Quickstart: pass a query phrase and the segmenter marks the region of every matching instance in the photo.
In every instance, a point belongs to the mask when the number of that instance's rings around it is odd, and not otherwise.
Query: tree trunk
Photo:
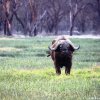
[[[58,26],[56,24],[55,29],[55,35],[59,34],[58,33]]]
[[[12,19],[12,15],[10,19],[10,1],[8,0],[9,1],[4,1],[3,9],[4,11],[4,16],[5,14],[4,19],[5,19],[4,22],[4,35],[11,36],[12,34],[11,33],[11,29]]]
[[[71,23],[70,30],[70,36],[74,35],[73,34],[74,24],[76,15],[75,17],[73,14],[71,22],[70,25]]]
[[[7,36],[12,36],[11,31],[11,24],[8,20],[7,25]]]
[[[11,24],[9,20],[5,20],[4,23],[4,35],[11,36],[12,36],[11,31]]]
[[[85,22],[86,21],[82,22],[81,26],[81,30],[84,34],[85,30]]]
[[[6,29],[7,25],[7,21],[5,19],[4,24],[4,35],[8,35],[6,34],[7,32],[6,33],[7,29],[7,27]]]
[[[70,36],[74,35],[73,34],[73,30],[74,26],[72,25],[70,29]]]

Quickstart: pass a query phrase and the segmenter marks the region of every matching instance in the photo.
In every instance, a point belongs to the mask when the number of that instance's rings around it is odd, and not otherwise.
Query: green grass
[[[81,47],[79,51],[74,52],[73,57],[73,64],[71,74],[66,76],[64,73],[64,68],[62,69],[62,73],[60,76],[56,76],[53,63],[50,57],[47,57],[46,51],[48,50],[48,45],[50,45],[53,38],[54,37],[36,37],[34,38],[19,39],[9,38],[1,38],[0,41],[0,100],[92,100],[99,100],[100,98],[100,48],[99,43],[100,45],[100,40],[92,39],[71,39],[76,45],[80,44]]]

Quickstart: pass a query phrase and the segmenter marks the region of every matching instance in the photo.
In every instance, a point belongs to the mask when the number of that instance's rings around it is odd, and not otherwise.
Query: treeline
[[[49,33],[57,35],[59,31],[66,31],[66,34],[69,30],[69,34],[72,35],[74,34],[73,31],[77,31],[81,33],[85,33],[87,31],[99,31],[100,27],[100,0],[0,0],[0,31],[3,31],[3,34],[9,36],[13,35],[14,31],[18,32],[21,31],[24,35],[35,36],[40,33],[44,31],[48,34]]]

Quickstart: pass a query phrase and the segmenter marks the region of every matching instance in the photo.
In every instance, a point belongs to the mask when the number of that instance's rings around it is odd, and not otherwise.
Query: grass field
[[[79,51],[74,52],[73,57],[73,67],[72,65],[71,75],[66,76],[64,73],[64,68],[62,69],[62,73],[60,76],[56,76],[53,63],[50,57],[47,57],[46,51],[48,50],[48,45],[50,45],[53,38],[54,37],[36,37],[34,38],[19,39],[9,38],[0,38],[0,100],[100,100],[100,39],[70,39],[76,44],[80,44],[81,47]]]

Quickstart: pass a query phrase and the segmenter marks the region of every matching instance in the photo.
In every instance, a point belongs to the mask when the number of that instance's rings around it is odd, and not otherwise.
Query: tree
[[[69,0],[70,12],[69,14],[70,18],[70,35],[72,36],[73,35],[73,31],[75,23],[76,18],[81,11],[87,6],[91,3],[84,3],[86,4],[82,3],[82,0],[75,0],[75,2],[72,2],[72,0]],[[84,24],[84,23],[83,22],[83,24]]]
[[[51,32],[55,31],[54,32],[56,36],[58,32],[58,25],[61,21],[65,14],[65,9],[64,11],[66,4],[66,0],[62,0],[62,3],[61,0],[47,0],[47,3],[45,4],[46,6],[45,7],[47,8],[45,8],[47,11],[48,17],[46,21],[47,21],[48,30]]]
[[[78,31],[83,32],[87,31],[94,30],[96,31],[100,29],[100,0],[60,0],[0,0],[0,26],[1,30],[4,30],[4,34],[9,36],[13,34],[13,30],[16,31],[21,31],[20,33],[25,35],[34,36],[35,36],[43,31],[49,32],[52,34],[53,34],[57,35],[59,30],[60,32],[63,28],[63,30],[66,31],[70,30],[70,35],[73,35],[73,31],[76,27]]]
[[[11,33],[11,29],[12,19],[13,15],[12,17],[10,10],[11,1],[9,0],[4,0],[3,5],[4,17],[3,15],[4,19],[4,34],[8,36],[9,36],[13,35]]]

